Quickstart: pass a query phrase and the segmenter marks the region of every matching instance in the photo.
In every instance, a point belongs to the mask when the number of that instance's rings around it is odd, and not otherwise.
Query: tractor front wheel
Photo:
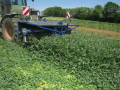
[[[15,19],[8,18],[4,19],[4,20],[2,24],[2,28],[3,38],[6,40],[10,41],[14,41],[16,38],[17,26],[17,22],[15,21],[13,20]]]

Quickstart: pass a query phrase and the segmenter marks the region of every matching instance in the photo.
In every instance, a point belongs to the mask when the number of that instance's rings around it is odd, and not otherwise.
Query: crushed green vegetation
[[[32,90],[118,90],[120,89],[119,85],[120,81],[120,48],[120,39],[110,39],[103,37],[95,35],[92,35],[80,33],[72,33],[71,35],[67,35],[54,37],[45,37],[39,40],[35,38],[34,37],[34,42],[35,44],[27,48],[24,48],[20,47],[14,43],[10,42],[7,42],[0,39],[0,89],[2,90],[6,90],[10,89],[14,90],[27,90],[25,89]]]

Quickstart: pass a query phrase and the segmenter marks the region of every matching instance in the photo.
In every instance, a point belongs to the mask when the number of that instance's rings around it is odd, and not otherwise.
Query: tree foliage
[[[43,11],[43,14],[46,16],[52,16],[59,17],[66,16],[64,15],[66,11],[64,11],[66,10],[61,8],[61,7],[54,6],[56,7],[50,7]]]
[[[76,9],[76,14],[74,14],[74,18],[82,19],[86,20],[84,19],[89,19],[89,16],[91,16],[90,13],[91,13],[91,9],[87,7],[79,7],[81,8],[76,8],[77,10]]]
[[[96,20],[101,20],[103,17],[103,7],[100,5],[96,5],[93,11],[93,19]]]
[[[116,5],[118,4],[111,2],[109,2],[105,5],[104,10],[104,16],[106,20],[111,21],[116,21],[116,18],[118,18],[117,15],[118,17],[118,12],[117,12],[119,9],[119,5]]]

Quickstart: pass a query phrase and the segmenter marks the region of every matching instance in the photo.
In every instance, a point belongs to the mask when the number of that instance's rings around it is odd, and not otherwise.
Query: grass
[[[90,28],[82,27],[77,28],[76,30],[72,30],[75,32],[79,32],[82,33],[80,32],[85,33],[94,34],[104,36],[108,38],[119,39],[120,39],[120,33],[119,32],[109,31],[105,30],[101,30]]]
[[[120,24],[118,23],[114,23],[104,22],[94,21],[86,20],[72,19],[72,22],[70,23],[77,24],[78,24],[82,27],[95,28],[95,29],[108,30],[113,31],[120,32]],[[62,21],[66,21],[66,18],[60,17],[46,17],[46,19],[51,20]]]
[[[71,35],[67,35],[55,37],[45,37],[39,40],[35,38],[33,38],[35,45],[33,45],[27,48],[22,48],[11,42],[7,42],[0,39],[0,89],[3,90],[17,90],[24,90],[28,89],[33,90],[118,90],[120,89],[119,85],[120,81],[120,61],[119,63],[120,57],[120,39],[110,39],[103,37],[100,36],[81,33],[72,33]]]
[[[48,20],[57,21],[64,21],[66,19],[62,17],[44,17]]]

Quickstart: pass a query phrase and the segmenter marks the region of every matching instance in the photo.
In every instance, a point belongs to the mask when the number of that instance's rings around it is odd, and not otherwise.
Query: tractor
[[[41,18],[39,10],[37,10],[33,8],[27,6],[27,1],[25,0],[0,0],[0,28],[1,26],[2,38],[3,36],[4,40],[18,42],[29,43],[29,41],[27,39],[27,35],[30,34],[40,32],[51,32],[53,36],[59,35],[63,35],[67,33],[71,32],[72,29],[79,27],[79,25],[75,25],[66,23],[59,21],[47,21],[45,18],[41,20]],[[67,28],[70,26],[72,26],[72,28]],[[32,0],[33,2],[35,1],[33,0]]]

